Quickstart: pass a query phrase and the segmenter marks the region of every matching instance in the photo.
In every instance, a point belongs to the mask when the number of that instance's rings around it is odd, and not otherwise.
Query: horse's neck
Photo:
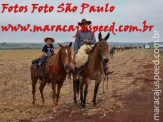
[[[99,69],[97,67],[101,65],[102,61],[101,61],[98,48],[96,47],[92,54],[90,56],[90,60],[89,62],[91,66],[92,67]]]
[[[52,58],[51,62],[52,60],[52,65],[54,65],[61,69],[64,68],[62,60],[61,52],[61,48],[57,53],[57,54],[51,57]]]

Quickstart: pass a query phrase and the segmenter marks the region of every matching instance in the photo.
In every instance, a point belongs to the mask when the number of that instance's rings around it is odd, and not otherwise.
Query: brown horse
[[[31,66],[31,72],[32,86],[33,102],[31,103],[35,104],[35,89],[38,78],[41,82],[40,87],[39,87],[42,100],[43,105],[45,102],[43,92],[43,90],[47,82],[52,83],[52,87],[53,95],[52,94],[53,102],[53,111],[56,112],[58,106],[58,102],[60,93],[60,90],[66,77],[67,72],[70,67],[71,57],[71,50],[70,48],[72,44],[71,42],[69,45],[65,45],[57,44],[61,47],[56,55],[51,56],[43,67],[45,70],[43,71],[43,75],[39,75],[41,74]],[[48,74],[47,71],[47,66],[48,68]]]
[[[91,80],[95,80],[95,87],[94,91],[93,102],[94,106],[96,106],[96,97],[99,85],[101,81],[103,72],[104,71],[103,64],[103,63],[107,63],[109,61],[108,56],[108,45],[106,41],[109,38],[110,34],[109,32],[105,38],[102,38],[101,31],[98,36],[99,40],[100,41],[95,44],[93,51],[89,56],[88,62],[87,63],[83,68],[81,72],[80,92],[80,98],[82,107],[85,107],[86,101],[86,96],[88,92],[88,85],[90,81]],[[79,81],[75,81],[75,79],[73,84],[74,86],[74,101],[76,104],[76,90],[79,94]],[[83,99],[83,88],[85,84],[84,97]]]

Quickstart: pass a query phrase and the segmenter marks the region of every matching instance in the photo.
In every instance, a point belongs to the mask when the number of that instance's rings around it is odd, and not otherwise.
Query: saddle
[[[54,53],[53,54],[47,57],[43,63],[39,68],[40,70],[41,68],[43,73],[44,71],[45,69],[48,74],[49,70],[49,65],[48,60],[52,55],[56,55]],[[32,64],[35,69],[39,69],[37,68],[38,66],[39,61],[40,63],[41,58],[41,57],[38,58],[32,61]]]
[[[39,58],[32,60],[32,64],[38,64],[40,61],[41,60],[40,57]]]
[[[38,69],[38,64],[40,61],[41,60],[40,57],[39,58],[32,60],[32,65],[34,69]]]
[[[56,54],[54,53],[51,54],[51,55],[47,57],[47,58],[43,64],[42,67],[43,65],[43,71],[45,71],[45,73],[49,73],[50,69],[49,58],[54,55]],[[44,65],[45,65],[45,66],[44,67]]]

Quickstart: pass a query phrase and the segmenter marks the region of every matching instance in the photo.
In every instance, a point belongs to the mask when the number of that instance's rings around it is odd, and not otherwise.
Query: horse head
[[[72,43],[71,41],[69,45],[62,45],[58,43],[58,45],[62,48],[60,50],[61,56],[61,60],[63,63],[65,69],[68,70],[70,68],[71,58],[71,49]]]
[[[110,35],[110,33],[109,33],[104,37],[106,38],[102,38],[102,36],[101,31],[98,36],[99,40],[99,43],[98,41],[97,45],[99,49],[99,51],[100,57],[101,57],[103,62],[106,63],[109,61],[108,54],[108,46],[107,41]]]

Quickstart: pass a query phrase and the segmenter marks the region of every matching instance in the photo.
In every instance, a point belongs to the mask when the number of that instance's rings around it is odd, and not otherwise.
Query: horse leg
[[[105,78],[103,80],[103,93],[105,93],[104,86],[104,84]],[[104,77],[106,77],[105,75],[104,73]]]
[[[46,84],[46,82],[41,82],[40,87],[39,87],[42,100],[42,104],[46,103],[45,102],[44,95],[43,94],[43,90]]]
[[[76,81],[74,77],[73,79],[73,85],[74,97],[74,104],[78,103],[77,102],[77,101],[76,98],[77,100],[76,95]]]
[[[81,80],[80,89],[80,94],[81,106],[83,103],[83,88],[84,84],[83,80]]]
[[[32,89],[33,99],[32,104],[35,104],[35,97],[36,85],[38,78],[39,77],[34,77],[36,78],[32,78]]]
[[[52,93],[53,103],[53,112],[56,112],[56,106],[55,108],[56,104],[56,85],[55,81],[52,81],[52,89],[53,95]]]
[[[57,94],[56,103],[56,107],[58,107],[58,103],[60,94],[61,86],[62,88],[63,83],[59,84],[57,86]]]
[[[108,90],[108,74],[107,77],[107,85],[106,89]]]
[[[86,102],[86,98],[88,91],[88,82],[86,82],[85,87],[84,94],[84,98],[82,107],[85,107]]]
[[[101,81],[102,80],[98,80],[97,82],[96,80],[94,92],[93,103],[95,107],[97,103],[96,102],[96,98],[99,85]]]

